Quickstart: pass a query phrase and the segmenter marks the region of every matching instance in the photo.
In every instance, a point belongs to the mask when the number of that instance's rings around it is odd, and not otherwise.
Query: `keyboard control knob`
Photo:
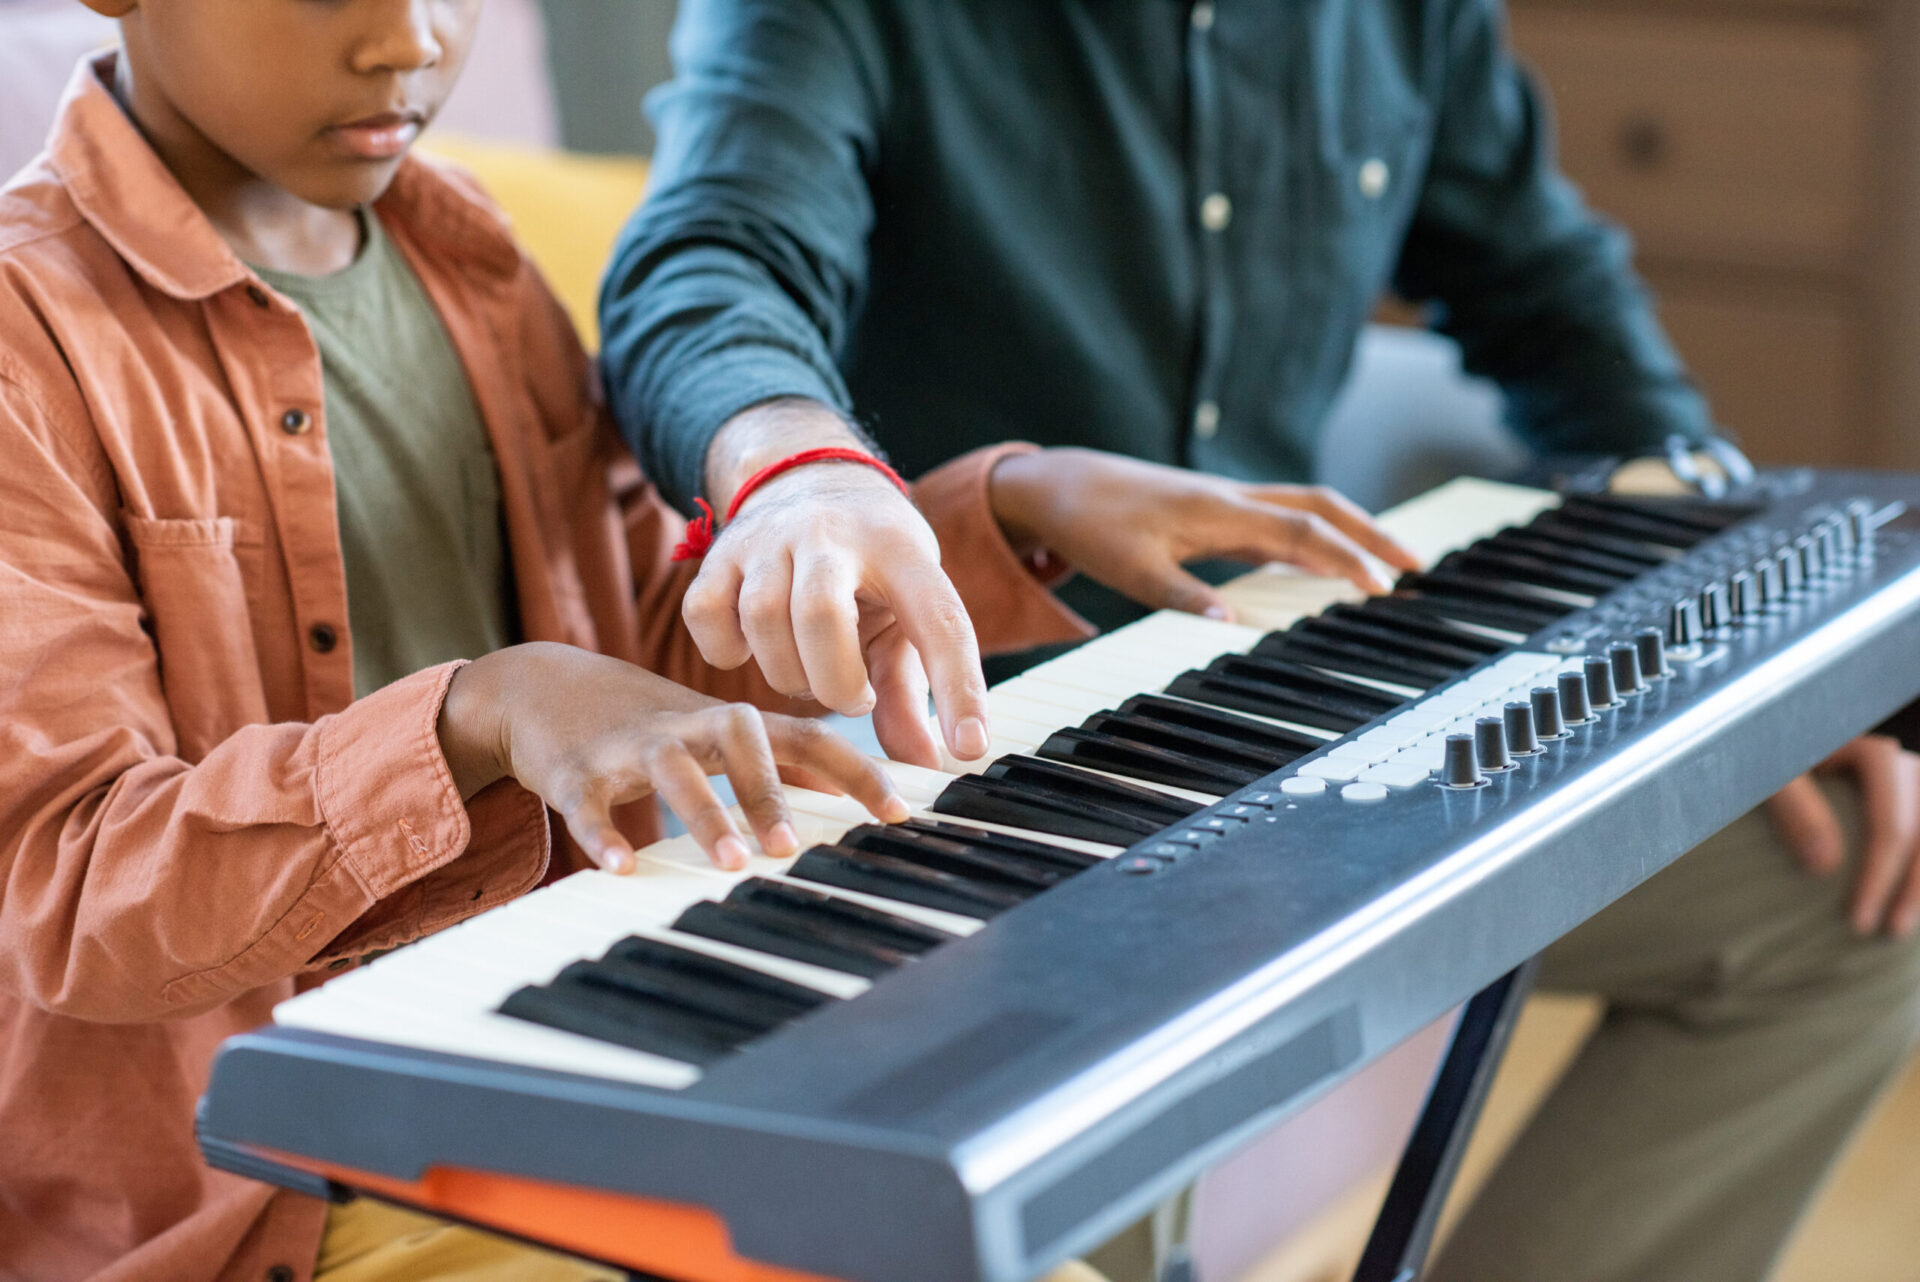
[[[1481,769],[1488,773],[1503,772],[1514,768],[1515,764],[1510,755],[1503,719],[1494,717],[1482,717],[1475,722],[1474,739],[1478,763]]]
[[[1748,618],[1760,613],[1761,605],[1758,588],[1752,576],[1744,571],[1733,575],[1731,581],[1731,599],[1733,615],[1736,620]]]
[[[1677,649],[1687,649],[1698,644],[1701,633],[1701,619],[1698,599],[1690,596],[1675,602],[1672,608],[1669,630],[1673,646]]]
[[[1785,594],[1785,586],[1776,560],[1769,556],[1756,562],[1751,573],[1755,582],[1762,608],[1783,604]]]
[[[1729,588],[1724,581],[1717,580],[1704,587],[1700,594],[1700,607],[1703,629],[1710,632],[1730,626],[1733,621],[1730,602]]]
[[[1832,517],[1827,523],[1833,530],[1837,552],[1842,561],[1850,561],[1854,555],[1858,544],[1857,531],[1853,524],[1850,509]]]
[[[1569,726],[1588,724],[1596,719],[1593,712],[1586,678],[1580,673],[1561,673],[1557,682],[1559,699],[1564,723]],[[1610,686],[1611,676],[1609,668],[1606,679]],[[1605,660],[1600,660],[1601,665],[1605,666]]]
[[[1804,535],[1795,540],[1794,548],[1802,563],[1804,579],[1811,583],[1819,579],[1824,571],[1824,565],[1818,542],[1809,535]]]
[[[1821,551],[1824,563],[1830,572],[1838,572],[1844,568],[1845,558],[1838,533],[1845,523],[1838,516],[1829,518],[1820,525],[1815,532]]]
[[[1778,569],[1784,591],[1788,594],[1800,591],[1805,585],[1802,563],[1793,548],[1781,548],[1774,554],[1774,562]]]
[[[1519,757],[1538,755],[1543,751],[1536,736],[1533,708],[1530,702],[1508,702],[1503,709],[1503,719],[1506,745],[1512,756]]]
[[[1560,694],[1557,689],[1541,687],[1531,691],[1530,700],[1537,738],[1541,740],[1557,740],[1570,737],[1563,718]]]
[[[1584,666],[1586,697],[1594,711],[1615,707],[1620,701],[1616,692],[1613,665],[1610,658],[1594,656],[1587,659]]]
[[[1672,673],[1667,662],[1665,636],[1658,628],[1644,628],[1635,633],[1634,643],[1641,673],[1648,681],[1668,678]]]
[[[1615,691],[1621,696],[1639,694],[1648,688],[1644,679],[1637,647],[1630,642],[1616,642],[1609,646],[1608,657],[1612,672]]]
[[[1484,786],[1487,782],[1480,771],[1473,736],[1462,734],[1448,735],[1445,742],[1441,780],[1442,785],[1450,788],[1469,789]]]
[[[1848,505],[1847,520],[1853,543],[1855,556],[1861,558],[1871,556],[1876,526],[1872,522],[1872,508],[1865,500],[1856,500]]]

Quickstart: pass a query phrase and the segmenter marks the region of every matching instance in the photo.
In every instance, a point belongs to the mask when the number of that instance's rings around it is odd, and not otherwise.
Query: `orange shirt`
[[[45,155],[0,192],[0,1279],[281,1282],[310,1275],[324,1214],[320,1204],[206,1168],[193,1145],[192,1113],[218,1042],[268,1019],[274,1003],[362,956],[424,935],[525,891],[548,873],[549,818],[538,800],[508,780],[463,805],[437,747],[434,722],[453,665],[427,670],[356,702],[318,354],[297,311],[264,287],[227,247],[113,100],[105,60],[80,67]],[[375,210],[439,309],[473,386],[498,461],[521,635],[613,653],[722,696],[781,702],[751,675],[706,668],[677,620],[688,571],[664,560],[681,523],[653,494],[611,430],[589,362],[559,307],[491,209],[462,179],[411,161]],[[915,490],[989,644],[1021,645],[1078,636],[1081,626],[1028,577],[993,525],[984,497],[991,450],[958,461]]]

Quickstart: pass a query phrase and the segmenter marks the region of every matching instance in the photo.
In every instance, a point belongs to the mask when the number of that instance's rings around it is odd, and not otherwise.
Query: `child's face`
[[[405,152],[442,105],[465,63],[481,0],[109,0],[91,5],[123,15],[123,35],[133,74],[163,94],[175,113],[241,169],[314,205],[342,209],[372,201],[385,191]]]

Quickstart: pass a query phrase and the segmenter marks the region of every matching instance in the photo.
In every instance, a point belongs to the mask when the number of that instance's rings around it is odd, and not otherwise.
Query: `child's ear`
[[[137,7],[138,0],[80,0],[85,6],[106,17],[116,19],[124,17]]]

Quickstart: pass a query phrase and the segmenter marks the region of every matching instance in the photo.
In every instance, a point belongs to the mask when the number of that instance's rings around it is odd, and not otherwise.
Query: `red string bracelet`
[[[754,474],[736,491],[725,514],[725,521],[731,522],[744,501],[758,488],[783,472],[814,462],[839,461],[862,464],[881,472],[905,495],[910,495],[906,482],[884,461],[861,450],[842,447],[820,447],[799,452],[774,462]],[[716,536],[713,510],[703,498],[693,500],[701,513],[688,522],[684,540],[675,546],[671,559],[676,562],[701,558],[711,547]]]

